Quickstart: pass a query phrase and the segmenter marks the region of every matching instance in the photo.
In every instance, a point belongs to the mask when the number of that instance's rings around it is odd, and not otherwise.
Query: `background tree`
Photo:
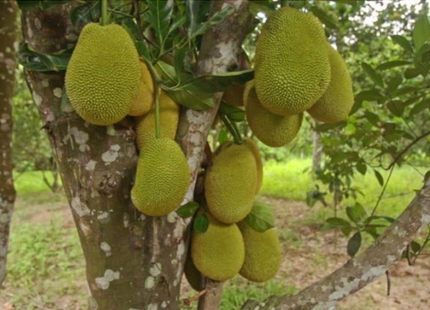
[[[10,223],[15,197],[15,191],[13,183],[12,168],[12,103],[15,75],[15,56],[17,44],[16,33],[16,25],[17,7],[15,3],[11,1],[2,1],[0,4],[0,159],[0,218],[0,286],[6,275],[6,257],[8,245]]]

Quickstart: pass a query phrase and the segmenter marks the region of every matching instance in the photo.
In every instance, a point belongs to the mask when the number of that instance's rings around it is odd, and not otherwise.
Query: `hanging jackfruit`
[[[256,91],[261,103],[265,108],[273,113],[284,116],[298,114],[310,108],[323,94],[327,88],[330,80],[330,66],[328,58],[328,51],[323,27],[317,18],[309,13],[305,13],[290,7],[284,7],[270,14],[263,27],[256,43],[255,58],[255,83]]]
[[[141,149],[137,165],[137,170],[135,179],[135,183],[131,191],[131,197],[132,201],[138,210],[147,215],[152,216],[164,216],[176,209],[181,203],[188,188],[190,180],[190,170],[186,159],[179,145],[173,140],[169,138],[161,138],[151,140]]]
[[[140,60],[140,73],[141,71],[139,89],[137,96],[133,101],[130,110],[129,115],[134,116],[141,116],[149,112],[154,102],[154,87],[152,77],[146,64],[143,60]]]
[[[140,81],[140,73],[138,53],[131,38],[125,29],[118,25],[112,24],[104,26],[94,23],[89,23],[83,28],[68,65],[65,78],[65,85],[71,104],[78,114],[87,122],[97,125],[111,125],[121,120],[129,113],[132,102],[136,98]]]
[[[297,115],[285,116],[281,116],[270,112],[263,107],[257,95],[252,81],[247,83],[244,94],[245,104],[245,111],[248,124],[250,128],[258,139],[263,143],[271,147],[278,147],[286,145],[295,138],[301,126],[303,118],[303,113]]]
[[[346,119],[354,103],[354,97],[352,87],[352,80],[345,62],[341,56],[331,45],[327,44],[329,47],[329,57],[331,69],[331,80],[328,88],[324,94],[307,112],[315,119],[327,123],[335,123]]]
[[[227,280],[235,276],[241,268],[244,262],[245,252],[243,239],[239,229],[236,224],[224,224],[218,221],[210,215],[208,215],[209,221],[209,226],[206,232],[202,233],[193,232],[191,240],[191,256],[195,266],[203,275],[214,280],[221,281]]]
[[[245,138],[244,137],[243,142],[252,152],[256,161],[257,173],[257,179],[255,195],[256,193],[257,195],[261,188],[263,180],[263,164],[261,155],[257,145],[253,139],[249,138]]]
[[[161,90],[159,98],[160,112],[160,131],[161,137],[166,137],[174,139],[176,134],[179,118],[179,107],[165,92]],[[151,109],[148,113],[141,117],[137,118],[136,129],[136,142],[139,149],[141,149],[143,145],[151,140],[155,139],[156,135],[155,118],[155,105],[153,105]]]
[[[255,191],[257,186],[257,169],[256,160],[253,153],[247,145],[243,144],[233,144],[225,146],[221,146],[221,150],[215,153],[212,161],[212,165],[207,169],[205,179],[205,196],[208,208],[212,215],[219,221],[225,223],[234,223],[243,219],[251,211],[255,195]]]
[[[282,259],[281,250],[278,234],[274,228],[271,228],[262,233],[254,230],[244,221],[237,224],[242,234],[245,246],[245,258],[244,263],[239,273],[248,280],[258,282],[264,282],[272,278],[278,270]]]

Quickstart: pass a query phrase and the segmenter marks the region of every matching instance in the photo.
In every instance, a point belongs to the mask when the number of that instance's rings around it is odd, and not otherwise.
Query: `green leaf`
[[[416,68],[407,68],[404,73],[405,78],[407,79],[411,79],[416,77],[420,75],[421,71]]]
[[[390,112],[394,115],[398,117],[401,117],[403,114],[405,106],[404,106],[402,101],[398,100],[391,100],[387,103],[387,107]]]
[[[229,140],[228,137],[228,131],[224,128],[222,128],[219,133],[218,136],[218,142],[220,145],[228,141]]]
[[[173,56],[173,60],[175,72],[176,76],[181,76],[181,72],[183,71],[184,61],[187,51],[187,48],[188,47],[184,46],[183,47],[175,49],[174,48]],[[181,36],[177,36],[178,39],[175,38],[175,41],[179,41],[181,38]]]
[[[188,23],[187,27],[188,37],[191,37],[191,34],[195,32],[200,25],[206,18],[209,11],[211,1],[191,0],[186,0],[186,14]]]
[[[366,212],[363,206],[359,203],[355,203],[355,205],[346,207],[346,213],[349,219],[353,222],[357,224],[357,223],[361,222],[366,215]]]
[[[375,178],[376,176],[378,183],[379,183],[381,187],[382,186],[384,185],[384,181],[383,177],[379,171],[375,170],[374,169]]]
[[[408,52],[413,53],[413,49],[409,41],[403,36],[398,35],[394,35],[390,37],[393,41],[394,42],[401,46],[404,50]]]
[[[220,113],[224,114],[231,120],[235,122],[240,122],[245,120],[245,111],[233,105],[228,104],[223,101],[222,100],[219,110]]]
[[[430,23],[428,19],[427,14],[422,14],[417,20],[415,23],[414,28],[412,32],[412,36],[415,47],[418,52],[425,42],[430,40]]]
[[[53,71],[57,72],[66,70],[69,61],[72,54],[68,51],[53,55],[39,53],[29,49],[28,45],[25,45],[17,54],[17,58],[19,63],[27,69],[42,72],[49,72]]]
[[[173,2],[168,0],[152,0],[146,2],[148,6],[148,10],[145,14],[145,18],[149,23],[157,37],[159,46],[163,51],[165,40],[169,31],[170,22],[173,10]]]
[[[403,80],[402,77],[397,75],[390,79],[388,83],[387,84],[388,91],[391,92],[395,91],[401,84]]]
[[[355,100],[357,101],[361,100],[361,101],[365,100],[370,101],[375,101],[380,100],[385,98],[379,91],[375,90],[366,90],[362,91],[355,96]]]
[[[381,87],[384,87],[384,84],[382,79],[374,69],[368,64],[364,62],[361,63],[363,69],[366,73],[372,80],[374,83]]]
[[[384,70],[391,69],[397,67],[413,64],[412,63],[411,61],[399,60],[395,60],[393,61],[389,61],[381,64],[377,66],[376,70]]]
[[[233,6],[228,5],[220,11],[217,12],[213,15],[205,22],[202,23],[195,28],[189,35],[189,39],[192,39],[196,37],[205,33],[210,27],[219,23],[225,18],[229,15],[232,14],[235,10]]]
[[[359,250],[361,246],[362,240],[361,232],[357,231],[349,240],[347,246],[347,252],[350,257],[354,257],[355,255]]]
[[[399,88],[395,91],[392,93],[393,97],[404,95],[412,93],[416,93],[420,91],[421,89],[420,87],[406,86]]]
[[[421,245],[418,242],[414,241],[413,240],[410,244],[410,247],[412,251],[416,254],[417,252],[418,254],[421,249]]]
[[[185,218],[192,217],[199,208],[200,206],[197,202],[191,201],[183,205],[178,209],[177,208],[176,212],[180,217]]]
[[[331,217],[326,220],[326,223],[330,224],[333,227],[339,228],[344,227],[351,227],[351,224],[347,221],[341,218],[335,217]]]
[[[100,1],[96,1],[94,2],[90,2],[84,5],[76,7],[72,10],[70,18],[72,23],[75,28],[79,27],[80,25],[84,25],[88,23],[96,21],[100,18],[101,14],[101,3]]]
[[[184,87],[180,89],[178,88],[163,88],[172,99],[177,103],[194,110],[205,110],[214,107],[213,95],[209,93],[202,92],[197,88],[193,85],[189,85],[188,87]]]
[[[334,14],[323,8],[319,6],[311,6],[310,10],[323,24],[329,28],[333,29],[337,29],[339,28],[338,19]]]
[[[148,63],[152,63],[152,59],[150,51],[148,48],[148,47],[145,42],[141,41],[135,41],[135,45],[140,56],[144,57],[145,59]]]
[[[265,205],[259,202],[254,202],[251,212],[248,214],[244,220],[250,227],[256,231],[260,232],[264,232],[269,229],[274,227],[274,215],[272,209]]]
[[[365,175],[367,170],[367,166],[365,162],[363,161],[358,161],[356,164],[356,168],[359,173],[363,175]]]
[[[200,213],[195,219],[193,223],[193,230],[197,233],[205,233],[209,227],[209,220],[205,213]]]
[[[424,99],[413,107],[410,112],[410,115],[415,115],[427,109],[430,109],[430,98],[425,98],[427,99]]]

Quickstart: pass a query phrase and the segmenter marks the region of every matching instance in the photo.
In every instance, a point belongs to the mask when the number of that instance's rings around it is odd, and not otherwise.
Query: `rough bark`
[[[343,266],[325,278],[309,286],[294,296],[274,296],[262,303],[250,301],[243,306],[242,310],[259,309],[280,309],[298,309],[303,310],[312,309],[316,310],[335,309],[337,302],[366,286],[378,277],[385,274],[385,272],[391,266],[401,259],[403,251],[406,247],[421,230],[427,227],[430,222],[430,180],[427,180],[424,186],[416,197],[394,223],[369,248],[360,255],[350,260]]]
[[[0,1],[0,286],[6,275],[6,259],[8,247],[9,232],[12,213],[16,194],[14,188],[12,172],[13,168],[12,161],[12,134],[13,130],[12,117],[12,103],[15,78],[15,54],[17,45],[16,38],[17,7],[13,1]]]

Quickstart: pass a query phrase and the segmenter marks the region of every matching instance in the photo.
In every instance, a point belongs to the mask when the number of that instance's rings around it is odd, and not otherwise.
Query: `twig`
[[[183,304],[186,306],[191,306],[191,303],[197,300],[202,296],[205,294],[206,294],[207,290],[205,289],[204,289],[194,296],[190,298],[187,298],[183,300]]]
[[[391,284],[391,280],[389,270],[387,270],[385,271],[387,282],[387,296],[390,296]]]

